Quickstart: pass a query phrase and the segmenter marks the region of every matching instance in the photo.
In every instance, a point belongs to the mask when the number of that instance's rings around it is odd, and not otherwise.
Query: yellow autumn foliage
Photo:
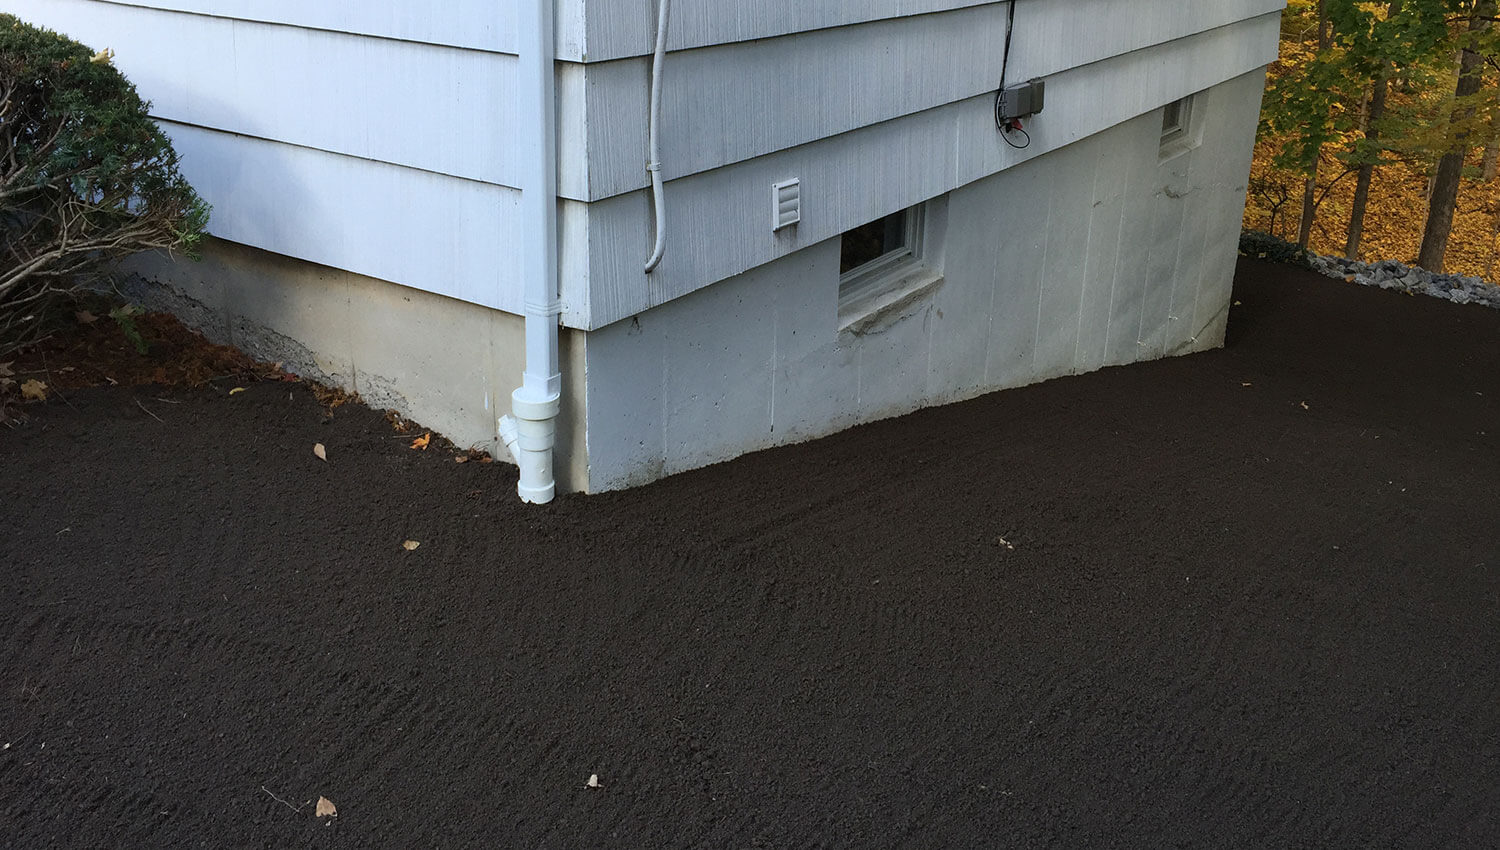
[[[1410,126],[1403,132],[1407,153],[1390,157],[1374,170],[1358,257],[1365,261],[1392,259],[1410,264],[1418,254],[1428,206],[1429,174],[1419,149],[1440,150],[1441,138],[1455,129],[1445,118],[1430,125]],[[1500,181],[1482,179],[1486,143],[1500,146],[1500,119],[1491,100],[1481,102],[1470,131],[1472,139],[1442,271],[1494,280],[1500,260]],[[1272,233],[1291,242],[1296,239],[1302,208],[1304,176],[1278,168],[1274,162],[1282,140],[1264,136],[1264,126],[1255,148],[1243,227]],[[1340,154],[1352,149],[1364,132],[1345,123],[1328,140],[1319,163],[1316,185],[1317,207],[1308,248],[1319,254],[1344,255],[1357,174],[1340,159]],[[1293,71],[1317,55],[1316,14],[1317,0],[1289,0],[1283,23],[1280,58],[1269,70],[1271,80]],[[1430,91],[1392,87],[1388,109],[1420,104],[1424,100],[1441,114],[1453,108],[1451,79],[1440,79]],[[1363,103],[1334,105],[1348,111],[1355,124],[1362,124]]]

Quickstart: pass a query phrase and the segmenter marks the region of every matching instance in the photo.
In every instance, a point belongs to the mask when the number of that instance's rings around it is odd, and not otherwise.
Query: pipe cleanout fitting
[[[503,417],[499,424],[500,435],[520,471],[518,494],[525,503],[544,504],[554,499],[555,481],[553,466],[553,452],[560,401],[558,396],[536,400],[526,398],[526,387],[520,387],[512,393],[512,415]]]

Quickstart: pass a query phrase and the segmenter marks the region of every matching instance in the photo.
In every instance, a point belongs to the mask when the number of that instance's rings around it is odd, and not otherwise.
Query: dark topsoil
[[[643,489],[523,508],[513,496],[513,469],[409,449],[379,414],[352,404],[327,412],[301,384],[78,390],[28,407],[31,424],[0,433],[0,565],[0,845],[15,847],[653,847],[1052,846],[1475,847],[1500,845],[1500,312],[1349,286],[1249,260],[1241,265],[1227,350],[1071,378],[928,411],[683,475]],[[319,795],[337,804],[337,818],[314,817]]]

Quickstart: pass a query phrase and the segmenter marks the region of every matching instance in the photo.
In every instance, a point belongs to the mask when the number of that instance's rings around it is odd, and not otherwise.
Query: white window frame
[[[934,222],[945,219],[945,206],[938,206],[944,199],[938,199],[904,209],[904,238],[901,246],[840,275],[838,287],[838,316],[840,329],[860,333],[889,309],[941,284],[943,276],[937,260],[934,242],[942,238],[934,232]]]
[[[1201,104],[1197,103],[1197,95],[1189,95],[1162,107],[1162,130],[1160,140],[1160,159],[1166,160],[1198,147],[1201,141],[1201,121],[1198,114],[1201,110]],[[1176,120],[1171,120],[1175,109]]]

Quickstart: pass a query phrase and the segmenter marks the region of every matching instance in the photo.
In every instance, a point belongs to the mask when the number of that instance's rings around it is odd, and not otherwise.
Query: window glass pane
[[[1164,134],[1169,134],[1181,128],[1183,102],[1179,100],[1168,104],[1163,111],[1163,123],[1162,128]]]
[[[906,247],[905,210],[846,232],[842,235],[840,274],[846,273],[887,254]]]

